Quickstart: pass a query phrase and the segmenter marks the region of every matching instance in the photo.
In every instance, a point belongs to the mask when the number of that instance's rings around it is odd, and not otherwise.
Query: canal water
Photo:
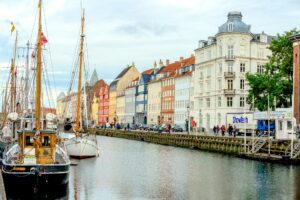
[[[51,191],[48,196],[43,196],[43,198],[54,199],[86,200],[113,199],[135,199],[139,200],[146,199],[193,199],[197,200],[202,199],[208,200],[213,199],[231,199],[300,199],[300,167],[266,163],[255,161],[242,159],[230,156],[206,152],[195,150],[158,145],[143,142],[107,137],[98,137],[101,150],[101,154],[99,158],[83,160],[77,161],[79,165],[71,167],[70,179],[66,192]],[[24,196],[17,198],[15,195],[13,199],[22,199]]]

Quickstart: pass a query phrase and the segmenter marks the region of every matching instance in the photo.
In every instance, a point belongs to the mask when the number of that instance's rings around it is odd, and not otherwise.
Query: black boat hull
[[[43,185],[50,186],[58,186],[63,185],[68,183],[69,179],[69,165],[53,166],[45,166],[41,165],[41,166],[37,165],[15,166],[7,165],[3,164],[2,169],[2,174],[5,185],[17,185],[21,186],[24,185],[28,186],[30,185],[34,187],[35,186],[39,186]]]

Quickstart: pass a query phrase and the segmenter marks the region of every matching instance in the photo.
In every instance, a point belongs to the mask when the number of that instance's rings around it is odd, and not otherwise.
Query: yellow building
[[[157,80],[159,81],[152,81],[148,83],[148,113],[147,111],[148,124],[159,124],[159,122],[158,121],[161,116],[161,81]]]
[[[116,102],[117,102],[116,106],[116,110],[117,122],[122,123],[120,124],[124,124],[125,122],[125,98],[124,91],[121,92],[121,93],[117,95]]]
[[[111,123],[115,123],[117,120],[117,115],[116,117],[117,111],[117,94],[119,94],[125,90],[125,88],[128,84],[130,82],[135,78],[140,75],[140,74],[133,63],[132,65],[125,68],[114,80],[110,85],[109,101],[109,122]]]

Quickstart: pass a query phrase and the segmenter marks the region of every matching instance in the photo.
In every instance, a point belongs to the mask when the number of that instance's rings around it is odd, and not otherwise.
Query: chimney
[[[165,66],[164,65],[161,59],[160,58],[159,65],[161,67]]]
[[[170,60],[168,58],[166,61],[166,65],[169,65],[170,64]]]
[[[192,53],[190,57],[195,57],[194,53],[193,55]]]
[[[184,57],[180,57],[180,61],[183,61]]]
[[[132,67],[135,67],[135,63],[133,61],[132,63]]]
[[[154,65],[154,69],[158,68],[157,67],[157,64],[155,60]]]

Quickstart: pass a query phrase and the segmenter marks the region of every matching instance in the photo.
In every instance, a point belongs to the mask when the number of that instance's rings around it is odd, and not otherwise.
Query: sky
[[[216,34],[219,26],[226,22],[228,11],[242,11],[243,20],[246,24],[250,24],[252,33],[259,33],[263,31],[271,36],[296,28],[300,29],[300,0],[209,0],[93,0],[85,0],[82,4],[85,9],[86,23],[86,41],[88,56],[87,61],[89,76],[95,68],[99,77],[110,83],[128,64],[134,63],[140,72],[153,67],[155,61],[170,59],[172,61],[179,60],[180,56],[187,57],[193,54],[198,45],[198,41]],[[60,92],[67,92],[69,84],[73,61],[76,55],[76,50],[79,38],[81,0],[44,0],[43,9],[43,31],[49,42],[45,47],[48,55],[47,65],[53,92],[52,97],[53,101]],[[19,33],[19,46],[24,48],[28,39],[34,44],[36,40],[37,23],[36,18],[38,0],[0,0],[0,88],[4,86],[7,79],[10,62],[13,52],[13,45],[15,36],[10,34],[10,22],[13,21]],[[22,76],[24,72],[24,51],[20,47],[18,51],[18,76]]]

